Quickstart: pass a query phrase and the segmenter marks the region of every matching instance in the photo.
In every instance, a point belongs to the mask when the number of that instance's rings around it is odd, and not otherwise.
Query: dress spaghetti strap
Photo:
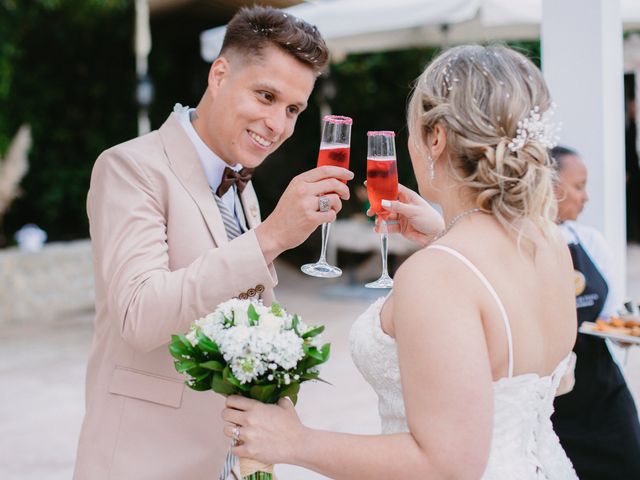
[[[511,329],[508,317],[505,309],[497,293],[486,277],[477,268],[474,264],[459,252],[449,247],[441,245],[431,245],[426,248],[429,250],[441,250],[457,258],[467,266],[478,278],[484,285],[494,299],[499,309],[504,325],[508,346],[508,378],[513,377],[513,349]]]

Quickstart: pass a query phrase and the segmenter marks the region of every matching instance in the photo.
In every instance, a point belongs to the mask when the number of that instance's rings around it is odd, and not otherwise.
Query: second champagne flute
[[[323,118],[322,133],[322,137],[317,164],[318,167],[329,165],[337,166],[348,169],[350,156],[350,142],[352,119],[348,117],[333,115],[328,115]],[[327,223],[322,225],[322,242],[320,258],[316,263],[306,264],[301,267],[302,272],[311,276],[326,278],[333,278],[341,276],[342,272],[338,267],[328,264],[326,260],[326,253],[331,224]]]
[[[395,201],[398,196],[398,179],[395,146],[395,133],[391,131],[371,131],[367,133],[368,139],[367,170],[367,192],[372,211],[380,218],[382,269],[382,273],[379,279],[364,286],[368,288],[393,288],[393,279],[388,275],[387,262],[388,242],[387,219],[390,213],[381,206],[381,200]]]

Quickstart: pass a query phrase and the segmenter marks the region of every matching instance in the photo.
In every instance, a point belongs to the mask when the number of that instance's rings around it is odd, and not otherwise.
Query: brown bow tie
[[[221,198],[229,189],[233,185],[235,184],[239,193],[242,193],[248,183],[251,179],[254,169],[252,168],[242,168],[238,173],[229,167],[225,167],[221,183],[216,191],[216,195]]]

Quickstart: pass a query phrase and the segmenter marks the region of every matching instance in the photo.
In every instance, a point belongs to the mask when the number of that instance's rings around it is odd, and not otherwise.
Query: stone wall
[[[32,253],[21,251],[16,248],[0,249],[0,323],[53,320],[71,312],[93,309],[94,303],[94,288],[90,240],[80,240],[71,242],[46,244],[41,251]]]

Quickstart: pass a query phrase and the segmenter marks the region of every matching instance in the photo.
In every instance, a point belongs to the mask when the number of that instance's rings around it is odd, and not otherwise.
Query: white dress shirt
[[[196,131],[193,126],[190,119],[191,112],[195,112],[194,108],[185,107],[178,103],[174,107],[173,111],[177,114],[181,124],[194,146],[204,170],[209,185],[214,194],[221,182],[225,168],[229,167],[236,171],[242,170],[242,165],[238,164],[233,165],[229,165],[217,155],[205,144]],[[243,232],[247,230],[242,209],[236,194],[236,187],[234,184],[221,198],[224,204],[231,213],[235,216],[239,226]]]

